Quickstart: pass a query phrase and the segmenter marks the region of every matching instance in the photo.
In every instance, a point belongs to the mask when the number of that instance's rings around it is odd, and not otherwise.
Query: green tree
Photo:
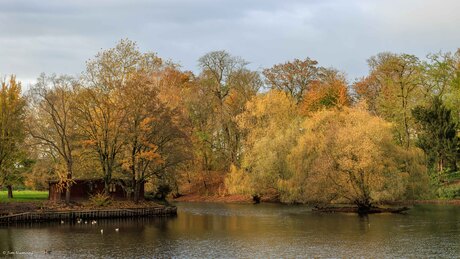
[[[0,186],[6,186],[8,190],[8,198],[13,198],[12,187],[15,184],[21,181],[21,160],[22,162],[24,153],[23,144],[25,137],[25,132],[24,128],[25,122],[25,111],[26,101],[21,95],[21,84],[16,80],[15,76],[11,76],[8,81],[2,81],[0,91]]]
[[[442,52],[428,55],[428,61],[424,62],[426,77],[425,75],[424,85],[427,97],[438,96],[443,101],[444,105],[451,110],[454,121],[459,122],[460,116],[460,49],[453,53],[449,52],[443,54]]]
[[[442,101],[439,97],[434,97],[429,106],[417,106],[412,112],[414,117],[420,126],[417,144],[427,154],[428,166],[431,172],[436,172],[440,177],[447,171],[458,171],[457,162],[460,158],[460,143],[459,138],[457,135],[457,125],[453,120],[450,109],[446,108]]]
[[[387,120],[395,123],[395,130],[399,143],[407,149],[415,137],[413,131],[414,122],[410,112],[412,108],[424,102],[422,82],[423,82],[423,68],[419,59],[413,55],[403,54],[381,53],[368,59],[370,70],[369,76],[354,84],[354,86],[359,98],[367,102],[371,111]]]

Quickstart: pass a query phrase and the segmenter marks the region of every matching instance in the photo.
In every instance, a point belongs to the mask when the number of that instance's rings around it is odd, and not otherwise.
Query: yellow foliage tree
[[[8,198],[13,198],[12,189],[12,185],[18,182],[20,175],[17,168],[20,161],[21,151],[21,147],[25,136],[24,132],[25,116],[25,100],[21,95],[21,84],[16,80],[15,76],[11,76],[9,81],[1,81],[0,84],[0,187],[6,186],[8,190]]]
[[[78,145],[76,125],[73,114],[75,106],[75,90],[77,83],[76,79],[66,76],[47,76],[43,73],[38,79],[37,83],[30,91],[30,106],[28,118],[30,122],[27,126],[28,131],[32,138],[32,142],[45,154],[49,155],[54,158],[58,163],[62,163],[66,169],[64,174],[58,174],[60,182],[65,186],[66,194],[66,203],[70,202],[71,185],[73,181],[74,167],[76,157],[75,153]]]
[[[161,59],[157,57],[155,53],[143,53],[138,50],[136,43],[129,40],[121,40],[115,47],[98,53],[95,58],[87,62],[86,73],[84,73],[83,88],[78,92],[76,108],[76,112],[78,125],[87,147],[93,150],[100,163],[103,172],[105,185],[105,192],[108,193],[113,174],[119,162],[118,160],[121,155],[125,142],[123,125],[126,123],[127,116],[126,104],[122,90],[127,87],[127,85],[135,74],[142,73],[152,73],[156,71],[161,67],[163,63]]]
[[[295,99],[290,95],[282,91],[272,90],[265,94],[257,96],[247,103],[245,112],[238,117],[238,124],[245,135],[244,148],[244,155],[242,163],[242,167],[245,173],[249,174],[253,184],[252,189],[254,191],[253,195],[278,195],[279,189],[279,180],[289,178],[291,173],[286,162],[286,157],[292,147],[295,145],[297,136],[300,134],[299,121]],[[228,189],[232,189],[232,186],[227,186]]]
[[[378,117],[371,116],[365,109],[359,108],[345,108],[341,110],[329,110],[316,113],[302,124],[304,132],[300,138],[298,144],[292,151],[288,158],[293,175],[290,179],[283,181],[284,191],[284,200],[292,202],[318,202],[345,201],[353,203],[363,210],[369,209],[375,202],[396,200],[405,196],[409,180],[413,180],[414,169],[418,170],[424,166],[413,165],[421,162],[420,160],[407,158],[418,154],[415,148],[411,154],[393,142],[392,125]]]

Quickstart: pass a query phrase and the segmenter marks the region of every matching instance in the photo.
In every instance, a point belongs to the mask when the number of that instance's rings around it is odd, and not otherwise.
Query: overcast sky
[[[84,70],[85,61],[94,56],[98,51],[112,47],[122,38],[128,38],[137,42],[141,50],[157,52],[160,57],[178,62],[184,69],[196,72],[198,58],[209,51],[226,50],[249,61],[251,69],[260,69],[296,58],[302,59],[308,57],[315,59],[323,66],[336,68],[347,73],[349,81],[368,73],[366,59],[382,51],[403,52],[423,57],[430,52],[453,51],[460,47],[460,0],[454,0],[276,0],[121,0],[0,0],[0,76],[16,74],[26,85],[34,80],[41,72],[76,75]]]

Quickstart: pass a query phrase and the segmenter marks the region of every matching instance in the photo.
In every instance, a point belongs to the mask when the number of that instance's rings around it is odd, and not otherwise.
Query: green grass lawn
[[[14,191],[13,189],[13,199],[8,199],[7,196],[7,191],[0,191],[0,202],[6,202],[10,201],[17,202],[30,202],[47,200],[48,198],[48,191],[33,191],[29,190],[19,191]]]

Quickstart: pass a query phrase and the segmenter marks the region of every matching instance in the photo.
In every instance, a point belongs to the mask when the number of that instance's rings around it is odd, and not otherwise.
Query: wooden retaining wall
[[[68,211],[54,211],[32,212],[28,212],[4,216],[0,216],[0,224],[6,224],[18,222],[36,222],[63,221],[76,221],[79,219],[88,221],[96,219],[109,218],[125,218],[140,217],[163,216],[171,216],[177,214],[177,208],[173,206],[169,207],[149,208],[114,209],[108,210],[94,210],[74,211],[76,210]]]

